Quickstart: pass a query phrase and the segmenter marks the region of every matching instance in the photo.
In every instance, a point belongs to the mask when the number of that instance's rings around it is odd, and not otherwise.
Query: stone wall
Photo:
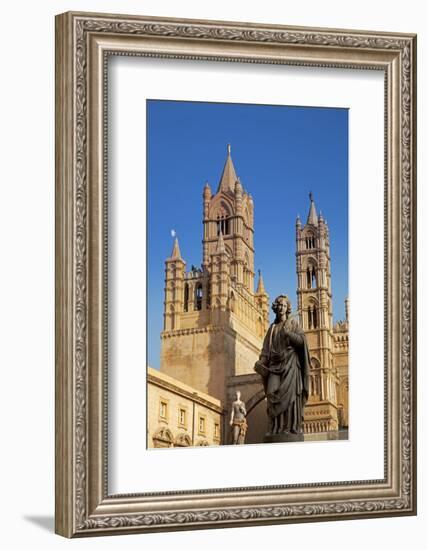
[[[181,382],[152,368],[147,368],[147,448],[218,445],[222,443],[224,430],[224,416],[220,401]]]

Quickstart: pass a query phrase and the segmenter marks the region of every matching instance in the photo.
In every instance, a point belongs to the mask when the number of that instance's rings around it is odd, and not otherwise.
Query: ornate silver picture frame
[[[56,533],[68,537],[210,528],[407,515],[416,514],[416,136],[416,36],[410,34],[289,27],[230,22],[205,21],[69,12],[56,17],[56,510]],[[250,64],[293,65],[305,67],[382,71],[384,75],[384,196],[385,364],[377,367],[384,370],[384,476],[378,479],[189,490],[120,494],[110,494],[108,487],[107,267],[107,140],[108,58],[112,56],[138,56],[142,58],[198,60],[204,63],[219,61]]]

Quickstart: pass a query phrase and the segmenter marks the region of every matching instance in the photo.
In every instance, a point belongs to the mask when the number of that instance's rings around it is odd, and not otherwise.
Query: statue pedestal
[[[300,442],[304,441],[304,433],[297,434],[287,433],[281,433],[279,434],[265,434],[263,441],[265,443],[277,443],[296,442]]]

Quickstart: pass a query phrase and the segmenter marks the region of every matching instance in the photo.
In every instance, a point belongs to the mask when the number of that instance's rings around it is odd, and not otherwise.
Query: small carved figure
[[[305,335],[297,320],[291,318],[291,305],[287,296],[279,295],[271,306],[277,318],[270,326],[264,339],[262,351],[259,360],[255,363],[254,370],[261,375],[267,400],[267,412],[270,422],[269,436],[282,433],[301,434],[303,430],[303,413],[309,392],[309,377],[310,359]]]
[[[245,437],[247,429],[246,410],[244,402],[240,399],[241,395],[240,391],[236,391],[236,400],[232,403],[231,410],[231,414],[230,423],[232,434],[232,444],[244,444]]]

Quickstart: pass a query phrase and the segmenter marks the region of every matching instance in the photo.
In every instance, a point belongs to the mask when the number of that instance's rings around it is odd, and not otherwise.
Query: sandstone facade
[[[147,448],[202,446],[221,444],[224,431],[223,420],[223,411],[220,401],[158,371],[148,367],[147,374],[147,422],[148,426],[147,437]]]

